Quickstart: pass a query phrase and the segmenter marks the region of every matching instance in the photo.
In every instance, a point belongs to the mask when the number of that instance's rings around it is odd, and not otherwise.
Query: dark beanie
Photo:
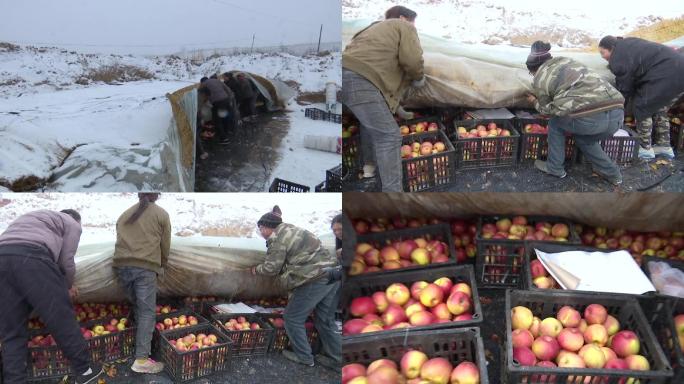
[[[276,205],[271,212],[264,214],[260,219],[257,224],[259,226],[263,226],[269,228],[275,228],[282,223],[282,213],[279,207]]]
[[[602,38],[599,43],[599,47],[612,51],[615,47],[619,38],[609,35]]]
[[[542,41],[535,41],[531,47],[531,52],[528,56],[526,62],[527,68],[531,71],[538,69],[543,63],[552,58],[552,56],[550,53],[551,45]]]

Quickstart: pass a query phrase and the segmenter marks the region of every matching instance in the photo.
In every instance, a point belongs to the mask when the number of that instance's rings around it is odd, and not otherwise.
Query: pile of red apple
[[[442,223],[436,219],[430,219],[430,220],[422,218],[418,219],[414,219],[396,218],[392,219],[382,218],[376,219],[356,219],[352,220],[355,231],[358,235],[362,235],[370,233],[377,233],[386,231],[410,228],[417,228],[428,225],[432,225]]]
[[[679,347],[683,354],[684,352],[684,313],[683,313],[676,315],[674,318],[674,323],[677,335]]]
[[[342,138],[346,139],[358,134],[359,133],[359,129],[357,124],[351,124],[347,126],[343,124],[342,131]]]
[[[416,133],[429,132],[438,131],[439,127],[437,123],[433,122],[420,122],[410,125],[400,125],[400,132],[402,136],[405,136]]]
[[[627,231],[623,229],[616,229],[610,230],[604,227],[584,227],[581,236],[582,243],[585,245],[603,249],[628,250],[640,265],[643,256],[653,256],[665,258],[684,260],[684,232],[670,232],[666,231],[658,232],[637,232]]]
[[[401,155],[402,159],[409,159],[421,157],[444,152],[447,148],[446,144],[440,140],[434,139],[436,140],[426,140],[422,142],[414,142],[409,145],[409,144],[402,145],[401,150]]]
[[[403,355],[399,363],[388,359],[375,360],[367,367],[358,363],[346,364],[342,369],[342,384],[392,384],[396,383],[417,384],[480,384],[480,373],[477,365],[468,361],[462,361],[454,367],[450,361],[441,357],[431,358],[423,352],[418,350],[410,350]]]
[[[589,304],[582,313],[570,306],[563,306],[554,317],[548,317],[543,320],[535,316],[529,308],[522,306],[515,306],[511,311],[512,334],[511,339],[514,360],[524,366],[538,366],[545,367],[611,369],[628,370],[650,370],[649,361],[640,354],[640,341],[635,332],[628,330],[621,330],[619,321],[608,313],[605,307],[599,304]]]
[[[173,306],[167,305],[156,305],[156,307],[155,311],[156,315],[166,314],[178,311],[178,309],[171,307]]]
[[[431,283],[424,281],[419,281],[412,284],[410,289],[402,283],[394,283],[387,287],[385,291],[378,291],[369,296],[355,297],[351,302],[348,309],[350,314],[353,318],[343,323],[343,335],[350,335],[394,329],[422,326],[433,324],[471,320],[474,308],[472,297],[471,287],[466,283],[460,282],[456,284],[448,277],[442,277]]]
[[[534,284],[537,288],[542,289],[551,289],[560,287],[554,278],[549,275],[546,269],[541,262],[537,259],[530,261],[530,273]]]
[[[284,325],[285,323],[283,318],[278,317],[276,318],[269,318],[268,320],[271,325],[275,328],[284,328]]]
[[[75,304],[74,309],[76,313],[77,320],[81,322],[100,319],[110,317],[119,317],[128,315],[129,311],[129,307],[127,304],[119,303],[102,304],[100,303],[86,303],[82,304]]]
[[[284,307],[287,306],[288,301],[287,297],[281,297],[277,298],[266,298],[251,300],[247,300],[243,302],[248,305],[258,305],[264,308]]]
[[[213,334],[206,334],[202,333],[195,335],[194,333],[190,333],[182,338],[167,340],[177,351],[182,352],[190,351],[195,350],[212,347],[218,343],[218,337]]]
[[[457,127],[457,134],[459,139],[479,138],[496,137],[504,137],[511,136],[511,132],[507,129],[498,127],[496,123],[492,122],[486,126],[482,124],[478,125],[474,128],[469,130],[462,126]]]
[[[256,322],[251,323],[243,316],[239,316],[239,317],[231,319],[222,324],[222,325],[226,330],[231,331],[257,330],[261,329],[260,325]]]
[[[164,331],[174,329],[182,328],[197,325],[199,320],[194,316],[178,315],[180,316],[169,317],[164,319],[160,322],[156,323],[155,328],[160,331]]]
[[[360,243],[356,245],[356,253],[348,275],[358,275],[363,273],[376,272],[383,270],[391,270],[405,268],[415,266],[424,266],[429,264],[449,262],[449,248],[447,243],[437,240],[428,240],[425,238],[416,238],[402,241],[398,240],[379,249],[373,245],[368,243]]]
[[[524,127],[524,132],[530,134],[542,134],[547,135],[548,133],[548,126],[542,125],[535,123],[531,124],[526,124]]]
[[[480,238],[485,239],[533,240],[534,241],[548,241],[567,242],[570,235],[570,228],[565,223],[558,223],[540,222],[534,223],[528,222],[527,218],[523,216],[516,216],[511,219],[507,218],[503,218],[496,221],[496,223],[484,223],[481,229]]]
[[[457,219],[450,222],[451,231],[456,253],[456,259],[458,263],[462,263],[469,259],[474,259],[477,253],[476,241],[477,225],[472,221],[468,221]]]
[[[96,337],[115,333],[127,329],[128,319],[126,318],[119,319],[111,319],[109,322],[94,326],[90,329],[81,326],[80,330],[82,335],[86,340]],[[28,347],[30,348],[52,346],[56,345],[54,338],[49,334],[47,335],[39,335],[32,338],[28,341]]]

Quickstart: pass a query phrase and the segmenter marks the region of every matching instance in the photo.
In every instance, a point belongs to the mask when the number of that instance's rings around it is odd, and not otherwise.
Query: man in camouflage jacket
[[[284,350],[282,355],[291,360],[309,366],[314,366],[314,359],[305,328],[305,323],[310,314],[314,311],[314,324],[318,332],[322,347],[322,353],[316,356],[316,362],[329,367],[338,367],[341,360],[341,337],[337,330],[334,318],[340,281],[330,280],[328,270],[340,266],[336,256],[323,247],[320,240],[312,233],[304,229],[282,222],[280,207],[276,206],[272,211],[262,216],[258,223],[259,232],[267,241],[267,260],[251,269],[253,274],[267,276],[278,276],[283,284],[290,292],[288,303],[284,314],[285,326],[293,351]]]
[[[534,77],[532,85],[534,95],[529,95],[528,99],[540,113],[550,116],[548,138],[548,158],[546,162],[539,160],[535,161],[535,167],[544,172],[561,178],[567,176],[563,166],[565,158],[565,134],[572,134],[578,147],[592,164],[594,172],[615,186],[621,184],[622,178],[619,167],[603,150],[600,144],[601,140],[611,137],[622,127],[624,115],[623,110],[624,98],[610,83],[578,62],[564,57],[553,58],[549,52],[550,44],[539,41],[532,44],[532,51],[526,62],[529,71]]]

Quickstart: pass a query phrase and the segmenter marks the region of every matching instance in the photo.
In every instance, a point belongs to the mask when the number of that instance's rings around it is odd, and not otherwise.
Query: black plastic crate
[[[506,363],[502,375],[507,383],[526,383],[537,382],[542,375],[549,377],[553,376],[556,380],[548,382],[563,383],[567,382],[580,383],[584,382],[599,383],[602,378],[606,378],[606,382],[618,383],[620,379],[628,379],[641,380],[642,383],[665,383],[673,374],[672,369],[657,341],[638,303],[635,299],[619,295],[555,291],[551,292],[538,292],[506,290],[506,309],[504,313],[506,324],[506,347],[504,356]],[[566,305],[571,306],[582,313],[589,304],[601,304],[620,322],[621,329],[630,330],[636,333],[640,341],[641,347],[639,353],[649,361],[651,371],[642,371],[578,368],[550,368],[534,366],[522,366],[513,360],[510,310],[517,305],[529,308],[534,315],[542,319],[555,316],[560,308]]]
[[[276,327],[271,321],[271,319],[283,319],[283,314],[275,314],[259,313],[258,316],[270,325],[273,329],[273,336],[271,344],[269,348],[269,352],[273,353],[281,351],[290,347],[290,340],[284,327]],[[305,325],[307,335],[307,339],[312,348],[315,348],[318,338],[318,333],[313,323],[313,319],[308,319]]]
[[[440,263],[430,264],[423,266],[414,266],[392,270],[384,270],[377,272],[371,272],[362,274],[359,276],[375,276],[392,273],[399,271],[405,271],[422,269],[452,264],[456,264],[456,252],[449,224],[443,224],[429,225],[417,228],[413,228],[365,234],[357,236],[357,244],[364,243],[368,243],[379,249],[396,241],[419,238],[426,238],[426,240],[438,240],[446,243],[448,247],[449,252],[448,256],[450,261],[446,263]],[[350,276],[350,280],[356,278],[356,276]]]
[[[422,143],[426,141],[434,142],[438,140],[444,143],[446,149],[442,152],[418,157],[414,158],[402,159],[403,188],[405,192],[413,192],[428,191],[449,186],[455,182],[455,169],[456,163],[454,147],[446,135],[442,130],[422,133],[402,137],[402,145],[410,145],[415,142]]]
[[[342,181],[343,173],[342,166],[341,164],[337,166],[326,171],[325,192],[342,192]]]
[[[171,318],[178,317],[182,315],[189,316],[193,316],[197,318],[198,324],[194,325],[202,325],[210,323],[208,320],[189,308],[179,310],[165,314],[156,315],[156,319],[155,324],[162,322],[167,318]],[[172,329],[159,330],[155,325],[155,329],[153,337],[153,344],[157,350],[161,341],[161,334],[172,331],[193,327],[193,325],[187,325],[189,326]]]
[[[233,347],[233,357],[247,357],[265,355],[269,350],[274,332],[272,327],[255,314],[213,314],[211,318],[215,326],[219,328],[232,341]],[[249,323],[257,323],[261,328],[257,330],[252,329],[235,331],[229,330],[223,324],[231,319],[236,319],[243,316]]]
[[[305,108],[305,117],[315,120],[320,120],[327,121],[338,124],[342,123],[342,115],[330,112],[327,112],[318,108]]]
[[[526,290],[543,292],[549,292],[549,289],[545,289],[537,288],[533,283],[530,266],[531,261],[538,259],[534,250],[538,249],[546,253],[556,253],[570,251],[601,252],[613,252],[618,250],[602,249],[583,245],[559,243],[530,241],[525,244],[525,258],[524,269],[525,273],[524,278],[524,287]],[[570,290],[562,290],[566,292]],[[549,277],[553,279],[550,274]]]
[[[454,284],[463,282],[469,285],[472,293],[473,319],[455,322],[440,323],[410,328],[411,332],[415,330],[442,329],[460,327],[473,327],[484,320],[472,266],[468,265],[451,265],[421,270],[399,272],[382,276],[360,276],[351,280],[349,284],[344,285],[340,299],[340,305],[344,321],[353,318],[349,312],[349,306],[354,297],[369,296],[378,291],[383,291],[390,285],[394,283],[401,283],[410,288],[413,283],[420,281],[431,283],[440,277],[449,277]],[[377,333],[385,334],[390,333],[406,333],[406,329],[398,329],[396,330],[385,330]],[[343,336],[344,341],[366,336],[365,334]]]
[[[351,174],[355,172],[361,168],[361,153],[360,134],[357,134],[349,138],[342,139],[342,162],[344,174]]]
[[[86,340],[91,360],[100,363],[110,362],[133,356],[135,351],[135,341],[136,329],[129,320],[129,328],[119,331],[104,335],[96,336]],[[59,379],[72,373],[70,363],[58,345],[29,348],[27,367],[28,379],[33,382],[42,380]],[[90,329],[98,325],[107,325],[112,318],[97,319],[84,323],[83,327]],[[30,337],[43,336],[48,332],[43,329],[29,331]]]
[[[537,160],[547,160],[548,156],[548,134],[528,133],[524,131],[527,124],[540,124],[548,127],[548,120],[544,119],[518,118],[513,121],[521,136],[521,146],[519,160],[521,163],[530,162]],[[577,150],[575,147],[575,140],[573,136],[566,136],[565,145],[565,161],[569,166],[576,162],[577,154]]]
[[[476,261],[476,277],[479,284],[491,288],[521,288],[524,283],[525,244],[526,240],[496,239],[486,239],[482,237],[482,225],[488,223],[494,224],[497,220],[505,218],[514,218],[510,216],[481,216],[478,225],[478,231],[476,237],[477,250]],[[567,220],[562,218],[545,216],[525,216],[528,224],[533,226],[539,222],[548,222],[553,224],[562,223],[567,225],[569,230],[568,242],[562,244],[581,244],[581,240],[577,234],[573,224]]]
[[[175,330],[164,334],[162,342],[160,344],[160,354],[165,370],[175,382],[184,382],[213,374],[217,372],[228,370],[232,353],[232,342],[217,328],[209,324],[205,324],[192,327]],[[182,352],[178,351],[171,344],[169,340],[176,339],[187,335],[191,333],[198,334],[200,333],[216,335],[218,340],[216,345],[206,348]]]
[[[277,178],[274,179],[268,191],[272,193],[274,192],[294,193],[304,193],[310,191],[310,187]]]
[[[518,163],[518,154],[520,142],[520,135],[513,125],[512,121],[507,119],[471,119],[469,120],[456,120],[453,124],[453,129],[450,133],[449,136],[456,149],[457,169],[474,169],[513,166]],[[459,138],[457,132],[457,128],[462,126],[468,130],[472,129],[479,125],[486,125],[490,123],[495,123],[499,126],[510,131],[510,136],[487,137],[481,138]]]
[[[398,334],[374,334],[352,340],[344,340],[342,348],[342,354],[343,364],[357,363],[367,366],[374,361],[380,359],[388,359],[399,363],[404,353],[413,350],[419,350],[423,352],[430,358],[442,357],[447,359],[455,366],[464,361],[472,362],[478,366],[480,373],[480,384],[488,384],[487,365],[483,343],[480,333],[479,328],[459,328],[455,329],[431,330],[425,331],[411,330]]]
[[[605,153],[614,161],[619,165],[629,165],[638,159],[639,140],[636,133],[632,130],[626,127],[622,127],[631,136],[623,137],[611,137],[600,141],[600,143]],[[585,156],[582,155],[580,150],[579,160],[583,163],[589,163]]]
[[[669,383],[675,384],[684,383],[684,353],[680,348],[677,332],[675,326],[674,319],[675,315],[684,314],[684,300],[681,299],[677,300],[650,300],[646,305],[642,305],[648,321],[655,335],[671,365],[674,371],[674,375]]]
[[[210,297],[201,297],[194,301],[192,297],[188,297],[184,298],[182,302],[184,307],[190,309],[194,312],[203,315],[207,315],[204,311],[207,305],[212,305],[227,302],[220,297],[212,296]]]

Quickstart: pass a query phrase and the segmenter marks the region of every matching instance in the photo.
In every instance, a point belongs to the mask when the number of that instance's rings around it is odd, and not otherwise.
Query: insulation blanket
[[[343,198],[344,211],[352,218],[404,217],[409,218],[441,218],[445,219],[483,215],[543,215],[564,217],[581,224],[639,231],[684,231],[684,194],[669,193],[504,193],[479,192],[481,193],[428,193],[424,194],[344,193]]]
[[[163,275],[158,276],[158,296],[175,297],[208,295],[244,299],[279,296],[287,295],[287,291],[281,286],[277,277],[252,276],[248,269],[263,262],[266,256],[266,248],[264,239],[247,238],[202,237],[173,237],[168,264]],[[79,247],[76,257],[76,284],[80,294],[77,301],[84,302],[108,302],[125,300],[124,292],[117,283],[112,266],[112,259],[114,251],[114,241],[109,242],[83,245]],[[334,239],[331,235],[321,238],[324,245],[330,252],[334,252]]]

